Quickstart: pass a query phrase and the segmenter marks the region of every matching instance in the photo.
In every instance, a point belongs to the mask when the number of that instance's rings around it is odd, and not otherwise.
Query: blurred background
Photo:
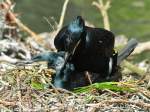
[[[111,31],[116,35],[123,35],[128,38],[137,38],[139,42],[145,41],[143,42],[150,40],[150,0],[112,0],[111,7],[108,11],[109,18]],[[37,33],[45,32],[49,32],[53,30],[52,29],[44,18],[48,18],[48,19],[52,18],[57,22],[59,22],[59,20],[64,0],[14,0],[16,3],[15,10],[19,15],[19,19],[30,28]],[[92,5],[93,0],[70,0],[68,6],[65,17],[64,24],[65,25],[71,21],[72,19],[78,15],[81,15],[85,19],[91,23],[96,27],[103,27],[103,22],[102,17],[99,11],[96,7]],[[150,59],[150,53],[145,51],[144,55],[137,56],[137,60],[144,59]]]

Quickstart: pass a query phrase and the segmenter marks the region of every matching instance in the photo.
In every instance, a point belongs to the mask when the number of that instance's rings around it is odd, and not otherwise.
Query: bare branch
[[[135,105],[140,107],[149,108],[150,108],[150,104],[142,102],[129,101],[127,100],[118,99],[116,100],[106,100],[96,104],[86,104],[87,106],[98,107],[103,105],[107,103],[111,104],[114,103],[122,103]]]
[[[137,46],[132,54],[133,55],[143,53],[141,52],[150,50],[150,41],[147,42],[139,43],[138,46]]]
[[[2,104],[6,106],[16,106],[16,102],[14,102],[4,101],[0,99],[0,104]]]
[[[68,3],[69,3],[69,0],[65,0],[62,10],[61,15],[58,26],[58,30],[56,31],[59,31],[62,27],[64,20],[65,15]]]
[[[109,0],[107,0],[105,4],[104,5],[103,0],[98,0],[98,2],[95,1],[91,4],[97,7],[101,13],[101,14],[103,18],[104,27],[105,29],[110,30],[110,26],[109,19],[107,11],[110,7],[110,5],[111,1]]]

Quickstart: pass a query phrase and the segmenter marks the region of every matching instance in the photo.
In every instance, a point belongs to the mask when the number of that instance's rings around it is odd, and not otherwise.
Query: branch
[[[14,64],[15,63],[19,61],[18,59],[15,59],[3,54],[2,55],[1,57],[0,55],[0,62],[6,62]]]
[[[139,107],[146,108],[150,108],[150,104],[142,102],[129,101],[127,100],[117,99],[119,100],[106,100],[96,104],[86,104],[87,106],[98,107],[108,103],[111,104],[115,103],[119,103],[120,105],[120,103],[129,104],[135,105]]]
[[[21,87],[20,74],[17,74],[16,80],[17,82],[17,90],[18,88],[17,94],[19,103],[22,105],[22,100]],[[19,111],[22,112],[22,109],[20,105],[19,107]],[[14,75],[15,75],[15,74],[14,73]]]
[[[104,27],[105,29],[110,30],[110,26],[108,14],[107,10],[111,7],[110,6],[111,1],[109,0],[107,0],[105,4],[104,5],[103,0],[98,0],[98,2],[95,1],[91,4],[97,7],[101,13],[103,18]]]
[[[30,35],[32,36],[30,37],[33,37],[36,42],[41,45],[42,42],[43,44],[43,40],[42,37],[41,37],[37,34],[34,32],[29,28],[25,25],[19,20],[16,18],[15,17],[15,22],[21,29],[25,31]]]
[[[132,52],[133,55],[143,53],[141,52],[150,50],[150,41],[147,42],[139,43],[137,47],[135,49],[133,53]]]
[[[12,102],[4,101],[0,99],[0,104],[2,104],[6,106],[16,106],[16,102]]]
[[[65,0],[62,10],[59,22],[57,31],[59,31],[62,27],[64,21],[64,17],[66,12],[67,6],[69,2],[69,0]]]

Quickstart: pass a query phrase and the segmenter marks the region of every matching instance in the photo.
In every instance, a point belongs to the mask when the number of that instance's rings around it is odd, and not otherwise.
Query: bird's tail
[[[117,65],[121,65],[119,64],[130,55],[133,51],[137,45],[138,43],[136,39],[133,39],[129,40],[129,41],[125,47],[118,53],[117,64]]]

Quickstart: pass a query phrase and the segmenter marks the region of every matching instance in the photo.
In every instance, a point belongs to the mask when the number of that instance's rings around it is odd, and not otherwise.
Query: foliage
[[[88,86],[76,88],[74,90],[75,93],[78,93],[89,92],[93,90],[102,90],[107,89],[118,92],[126,92],[124,91],[129,92],[135,92],[135,89],[133,88],[127,87],[124,85],[119,85],[122,83],[118,82],[105,82],[103,83],[95,83]]]

